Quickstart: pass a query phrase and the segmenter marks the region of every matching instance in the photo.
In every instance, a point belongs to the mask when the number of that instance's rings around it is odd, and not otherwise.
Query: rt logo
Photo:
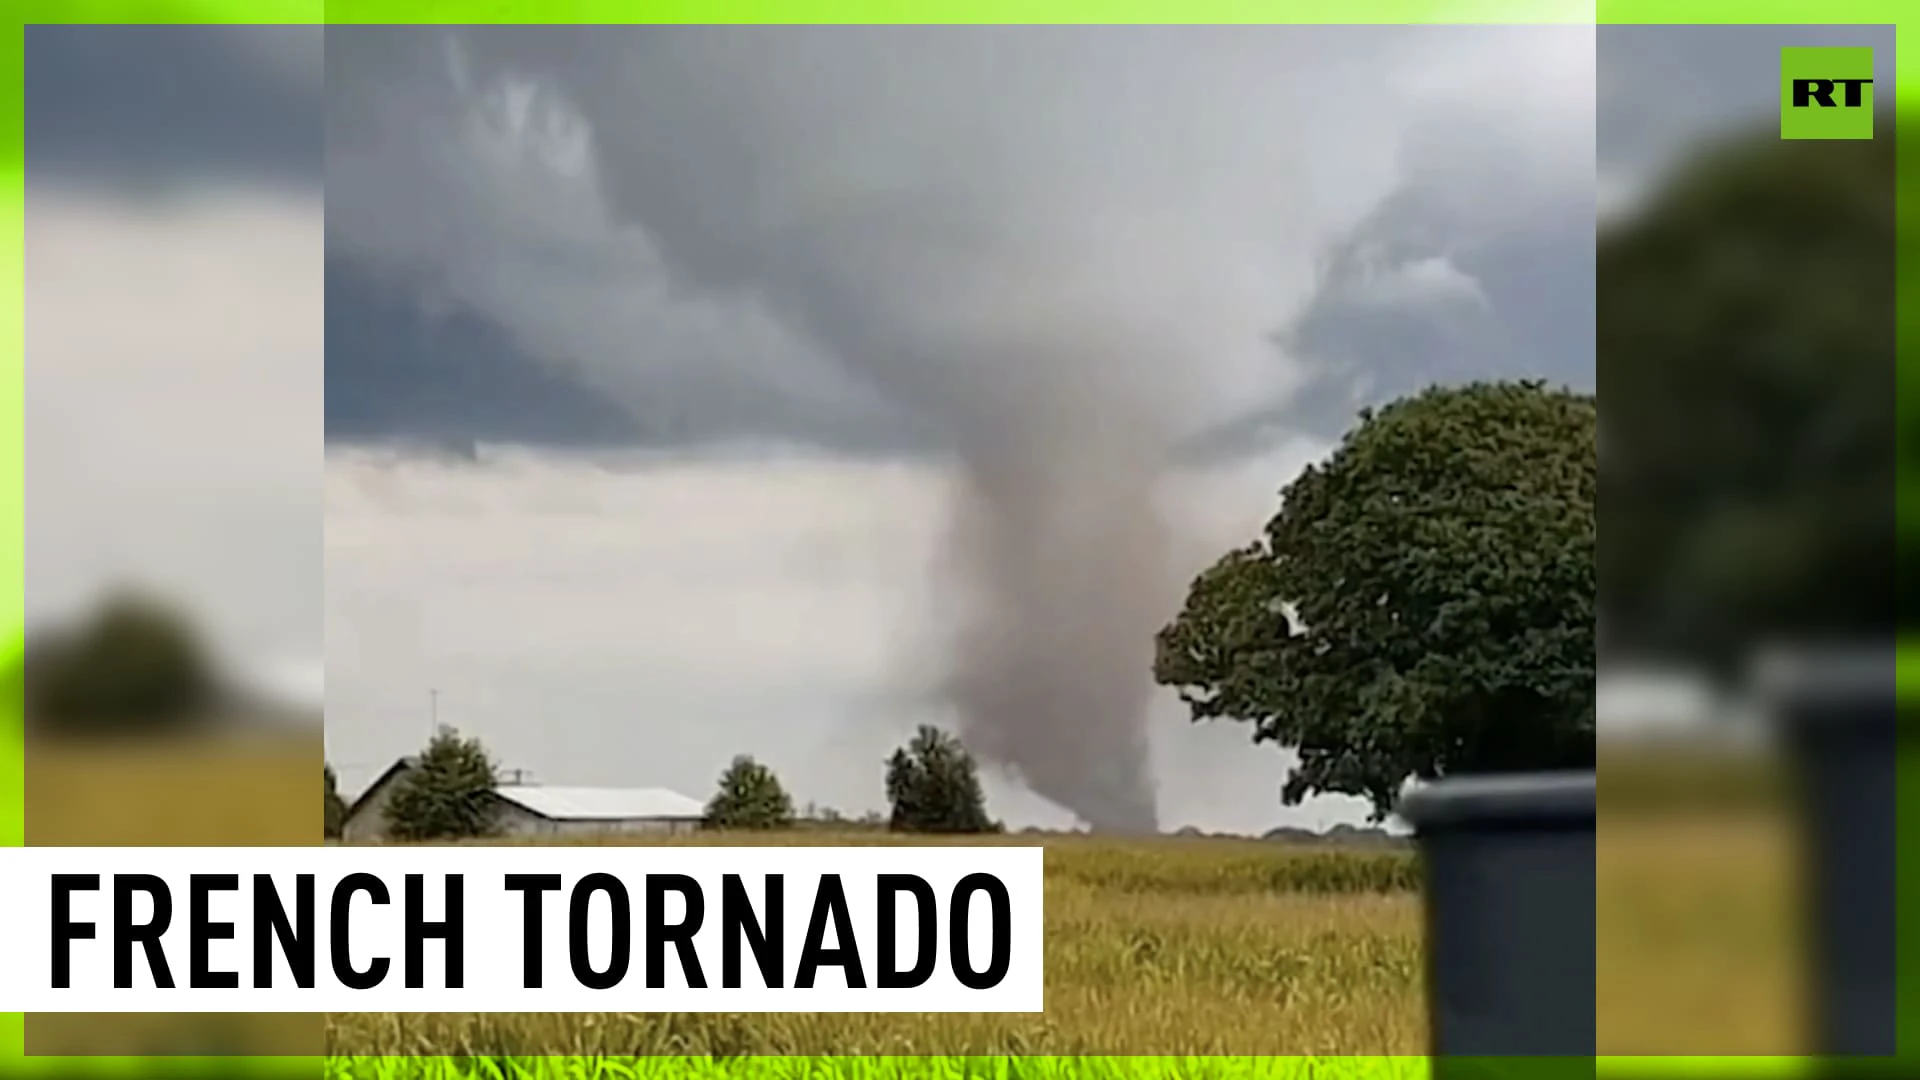
[[[1795,140],[1869,140],[1874,137],[1873,54],[1869,47],[1791,47],[1780,50],[1781,138]]]

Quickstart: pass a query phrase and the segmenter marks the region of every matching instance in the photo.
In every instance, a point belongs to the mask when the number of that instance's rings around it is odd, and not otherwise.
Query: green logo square
[[[1862,47],[1790,47],[1780,49],[1781,139],[1868,140],[1874,138],[1873,49]]]

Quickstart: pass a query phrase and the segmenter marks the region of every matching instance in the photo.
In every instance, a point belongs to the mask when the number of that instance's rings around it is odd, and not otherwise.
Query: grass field
[[[913,1014],[337,1015],[329,1018],[329,1049],[336,1054],[529,1055],[1145,1055],[1420,1054],[1425,1038],[1419,908],[1414,860],[1406,851],[1335,851],[1245,840],[1183,838],[1122,842],[1079,837],[1049,837],[1047,844],[1047,1008],[1044,1014]],[[792,834],[792,842],[815,844],[888,844],[887,834],[809,832]],[[724,838],[702,835],[692,842],[766,842],[766,837]],[[1004,843],[1038,842],[1013,836]]]
[[[1205,1057],[1030,1057],[866,1058],[839,1056],[823,1058],[754,1058],[668,1057],[630,1060],[583,1058],[433,1060],[378,1058],[352,1062],[330,1059],[326,1080],[624,1080],[1427,1080],[1427,1062],[1421,1058]]]
[[[1425,1051],[1420,912],[1412,860],[1405,852],[1345,851],[1272,842],[1178,837],[1122,842],[1067,836],[1009,836],[999,843],[1045,843],[1049,862],[1047,1013],[1031,1016],[552,1016],[373,1015],[207,1017],[34,1015],[27,1043],[41,1053],[201,1053],[204,1046],[298,1054],[331,1047],[327,1076],[564,1077],[858,1077],[892,1075],[883,1059],[820,1055],[894,1054],[921,1057],[915,1076],[1120,1077],[1123,1066],[1090,1057],[1069,1071],[1060,1055],[1181,1055],[1163,1076],[1383,1076],[1301,1057],[1263,1062],[1261,1055],[1407,1055]],[[1800,1048],[1791,849],[1776,804],[1747,782],[1719,786],[1705,810],[1672,807],[1663,791],[1702,791],[1691,772],[1638,784],[1648,813],[1616,812],[1625,772],[1603,767],[1596,926],[1599,1049],[1609,1055],[1793,1054]],[[36,755],[28,782],[29,841],[62,844],[301,844],[318,831],[312,745],[291,743],[211,753],[203,747]],[[895,843],[886,834],[801,832],[782,839],[797,843]],[[769,842],[702,835],[691,842]]]
[[[1426,1049],[1421,914],[1415,861],[1403,851],[1339,850],[1248,840],[1171,837],[1144,841],[1008,837],[1002,843],[1044,842],[1048,850],[1047,1011],[1037,1015],[337,1015],[329,1018],[329,1046],[334,1054],[490,1055],[1416,1055]],[[1793,859],[1784,817],[1763,801],[1729,801],[1695,809],[1602,813],[1596,869],[1597,1032],[1601,1053],[1628,1055],[1794,1054],[1802,1047]],[[788,842],[819,844],[892,843],[885,833],[794,833]],[[767,842],[705,835],[677,842]]]
[[[1418,1055],[1426,1038],[1420,898],[1414,859],[1407,851],[1341,850],[1250,840],[1171,837],[1142,841],[1008,837],[1003,843],[1044,842],[1047,849],[1047,1010],[1042,1014],[508,1015],[338,1015],[328,1018],[329,1047],[334,1054],[491,1055]],[[1764,805],[1728,803],[1693,812],[1603,813],[1596,867],[1597,1033],[1602,1053],[1627,1055],[1792,1054],[1801,1049],[1793,867],[1784,820]],[[796,844],[900,843],[883,833],[803,833],[786,838]],[[672,842],[766,843],[766,838],[700,836]]]

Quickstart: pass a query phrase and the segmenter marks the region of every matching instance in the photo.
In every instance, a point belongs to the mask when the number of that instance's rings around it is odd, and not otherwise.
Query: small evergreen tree
[[[889,826],[893,831],[948,834],[1000,832],[1001,825],[988,817],[975,761],[956,738],[931,726],[922,725],[906,746],[896,750],[887,763],[886,788],[892,810]]]
[[[430,841],[475,838],[493,834],[497,824],[499,805],[493,794],[498,784],[497,767],[477,738],[463,737],[451,727],[442,727],[411,767],[398,778],[384,812],[390,837],[404,841]]]
[[[327,764],[324,768],[323,793],[323,836],[329,839],[336,839],[341,836],[348,805],[338,792],[337,777],[331,765]]]
[[[708,827],[726,829],[774,829],[792,827],[795,815],[791,799],[772,770],[746,754],[734,758],[719,780],[718,790],[706,807],[705,822]]]

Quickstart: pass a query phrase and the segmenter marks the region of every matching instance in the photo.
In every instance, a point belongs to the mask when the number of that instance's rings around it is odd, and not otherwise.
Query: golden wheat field
[[[542,1015],[335,1015],[328,1020],[329,1047],[341,1054],[714,1054],[1395,1055],[1424,1053],[1426,1036],[1421,911],[1416,864],[1410,852],[1335,849],[1252,840],[1171,837],[1125,841],[1053,836],[993,840],[1047,847],[1047,1000],[1044,1014]],[[1799,1048],[1791,868],[1782,821],[1762,809],[1710,813],[1603,816],[1597,861],[1598,1035],[1602,1052],[1621,1054],[1788,1054]],[[819,844],[895,843],[887,834],[796,832],[780,842]],[[766,836],[703,836],[654,842],[767,843]]]
[[[1247,840],[1187,838],[1127,842],[1058,836],[1047,838],[1047,990],[1043,1014],[509,1015],[336,1015],[329,1019],[329,1050],[344,1054],[1191,1054],[1422,1053],[1425,1026],[1415,865],[1406,851],[1332,851]],[[885,833],[788,833],[785,842],[816,844],[891,843]],[[678,842],[767,844],[767,836],[732,837],[704,834]],[[1034,843],[1012,836],[997,843]]]
[[[1420,906],[1410,853],[1185,836],[1132,841],[1051,835],[998,837],[997,843],[1042,843],[1048,851],[1047,1011],[1037,1015],[336,1015],[324,1018],[326,1044],[340,1054],[1130,1054],[1418,1054],[1426,1049]],[[1800,1048],[1792,851],[1778,806],[1727,799],[1704,811],[1622,812],[1608,796],[1619,773],[1603,770],[1596,927],[1599,1049],[1608,1054],[1792,1054]],[[311,842],[319,833],[313,746],[291,743],[211,750],[203,745],[58,753],[36,746],[28,767],[28,841],[37,844],[282,844]],[[35,1052],[185,1053],[213,1046],[228,1052],[314,1053],[323,1018],[287,1015],[210,1017],[38,1015],[26,1027]],[[853,844],[912,842],[877,832],[795,832],[770,836],[701,835],[671,842]]]

